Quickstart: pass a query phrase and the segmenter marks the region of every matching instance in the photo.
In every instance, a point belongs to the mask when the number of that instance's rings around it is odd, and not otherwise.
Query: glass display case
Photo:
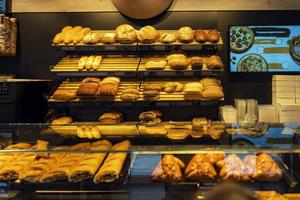
[[[164,135],[159,136],[143,135],[138,123],[132,122],[128,126],[136,126],[137,132],[131,135],[122,135],[122,130],[112,136],[109,132],[97,139],[79,138],[77,132],[80,127],[85,126],[89,127],[88,131],[92,131],[93,128],[99,130],[104,126],[96,122],[80,123],[67,125],[33,124],[1,124],[0,129],[2,147],[0,161],[1,197],[5,198],[26,199],[181,199],[204,199],[205,194],[217,185],[223,182],[230,181],[236,182],[247,187],[252,191],[276,191],[289,199],[299,199],[299,178],[300,148],[299,125],[295,124],[258,124],[249,128],[240,128],[236,125],[230,124],[225,125],[222,139],[216,141],[208,137],[194,138],[193,137],[177,140],[171,139]],[[114,128],[121,125],[109,125],[108,128],[113,132]],[[170,125],[170,121],[163,124]]]

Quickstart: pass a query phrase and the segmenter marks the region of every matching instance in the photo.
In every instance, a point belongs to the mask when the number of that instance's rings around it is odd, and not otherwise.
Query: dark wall
[[[18,45],[18,56],[15,58],[0,58],[0,73],[13,73],[22,78],[52,78],[50,73],[49,66],[57,63],[60,57],[64,55],[64,52],[58,51],[51,47],[51,40],[56,33],[65,25],[79,25],[91,27],[93,29],[113,29],[118,25],[122,23],[132,23],[136,28],[148,24],[153,25],[159,29],[175,29],[186,25],[195,28],[205,28],[209,29],[216,28],[221,31],[225,42],[223,49],[219,53],[227,64],[227,43],[226,38],[228,25],[235,24],[255,24],[259,25],[274,24],[299,24],[300,12],[294,11],[256,11],[210,12],[171,12],[165,13],[151,20],[141,21],[128,19],[117,12],[105,13],[22,13],[12,15],[18,19],[19,24]],[[235,98],[255,98],[259,100],[259,103],[271,103],[271,75],[239,75],[226,72],[224,82],[226,97],[226,103],[232,103]]]

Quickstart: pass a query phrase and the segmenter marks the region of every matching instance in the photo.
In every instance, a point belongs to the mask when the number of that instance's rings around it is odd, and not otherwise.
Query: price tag
[[[113,46],[111,45],[109,46],[104,46],[104,50],[116,50],[117,48],[117,46]]]
[[[75,46],[64,46],[63,45],[62,50],[68,51],[72,51],[75,50]]]

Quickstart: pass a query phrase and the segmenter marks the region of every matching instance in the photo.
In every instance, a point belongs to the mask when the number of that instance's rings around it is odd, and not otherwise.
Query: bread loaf
[[[144,27],[139,30],[137,35],[139,42],[146,44],[154,43],[159,36],[159,33],[158,32],[154,27],[150,26],[146,26]]]
[[[163,33],[163,35],[162,33],[158,39],[159,42],[169,44],[167,43],[172,43],[176,41],[176,36],[172,34],[168,33]]]
[[[167,64],[168,63],[164,60],[152,60],[148,61],[145,65],[146,70],[161,70],[165,69],[165,68]]]
[[[185,43],[189,43],[193,41],[194,35],[192,28],[188,27],[182,27],[178,30],[177,34],[177,38],[180,42]]]
[[[208,35],[205,30],[200,29],[196,29],[194,35],[195,40],[200,43],[204,43],[207,42],[208,38]]]
[[[106,33],[102,36],[101,41],[102,43],[107,44],[113,44],[117,42],[116,35],[115,33]]]
[[[218,43],[220,39],[220,35],[218,31],[216,30],[210,30],[210,32],[209,30],[207,34],[208,36],[207,38],[209,42],[214,43]]]
[[[122,24],[117,27],[115,32],[117,41],[123,44],[130,44],[136,42],[137,38],[137,34],[135,29],[130,25],[126,24]]]

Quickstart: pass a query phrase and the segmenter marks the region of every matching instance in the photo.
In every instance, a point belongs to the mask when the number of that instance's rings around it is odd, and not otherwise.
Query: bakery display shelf
[[[81,70],[83,71],[78,70],[78,65],[79,59],[83,56],[72,56],[68,55],[60,60],[56,65],[51,68],[51,72],[59,76],[70,77],[76,77],[81,76],[79,77],[92,76],[116,76],[120,77],[125,76],[133,76],[135,77],[139,62],[140,62],[140,58],[136,56],[108,55],[103,55],[99,68],[96,70]]]
[[[183,77],[187,76],[198,77],[205,77],[210,76],[210,77],[214,76],[218,77],[224,75],[224,70],[212,70],[207,68],[205,63],[208,58],[209,57],[202,57],[204,63],[203,68],[202,70],[198,70],[192,69],[191,65],[189,65],[186,69],[182,70],[175,70],[170,68],[170,66],[165,66],[167,67],[163,70],[148,70],[145,65],[148,61],[153,60],[164,60],[167,58],[164,56],[145,56],[147,57],[142,57],[140,63],[138,67],[138,70],[139,76],[146,77]]]

